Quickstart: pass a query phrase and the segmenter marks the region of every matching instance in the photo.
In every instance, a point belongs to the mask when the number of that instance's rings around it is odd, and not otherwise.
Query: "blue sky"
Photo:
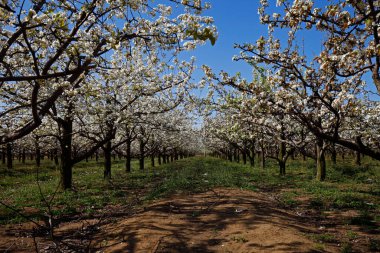
[[[260,24],[258,12],[259,0],[208,0],[213,7],[202,14],[214,17],[215,23],[217,27],[219,35],[216,45],[212,46],[209,41],[203,46],[198,47],[197,49],[185,54],[195,56],[197,60],[196,62],[197,66],[208,65],[218,74],[222,69],[232,75],[239,72],[247,79],[251,78],[252,69],[248,64],[242,61],[236,62],[232,60],[233,56],[239,54],[239,50],[234,48],[234,44],[253,43],[262,35],[266,37],[268,33],[267,26]],[[321,51],[321,43],[324,35],[320,32],[316,32],[312,30],[305,30],[297,34],[299,46],[304,46],[305,53],[310,60]],[[276,29],[276,37],[282,40],[287,40],[287,31]],[[269,1],[271,6],[268,13],[281,12],[281,8],[275,7],[275,1]],[[375,91],[373,83],[368,74],[365,77],[370,90]],[[199,81],[202,76],[202,71],[197,71],[194,76],[194,82]],[[322,0],[317,2],[322,8],[328,1]],[[376,101],[380,98],[376,96]]]
[[[230,73],[242,72],[244,76],[249,77],[252,68],[243,62],[233,62],[232,57],[240,52],[232,47],[236,43],[253,42],[263,34],[267,34],[267,27],[260,25],[259,18],[257,11],[259,1],[251,0],[238,0],[234,1],[226,0],[208,0],[212,4],[212,8],[204,13],[204,15],[212,16],[218,29],[219,36],[215,45],[213,46],[208,42],[203,46],[197,47],[199,48],[189,53],[196,57],[198,67],[204,64],[210,66],[216,72],[220,72],[220,70],[224,70]]]
[[[232,75],[239,72],[247,79],[251,78],[252,69],[248,64],[242,61],[237,62],[232,60],[232,57],[239,54],[239,50],[234,48],[234,44],[253,43],[262,35],[266,37],[268,33],[267,26],[260,24],[258,12],[259,0],[237,0],[233,1],[227,0],[208,0],[213,7],[202,14],[213,17],[218,30],[219,36],[215,45],[213,47],[208,41],[205,46],[200,46],[195,50],[184,55],[194,55],[197,60],[197,66],[199,67],[204,64],[210,66],[216,74],[223,70]],[[321,34],[308,31],[301,36],[304,37],[305,52],[311,57],[319,53],[320,48]],[[287,40],[287,31],[281,30],[276,30],[276,33],[281,40]],[[281,8],[275,7],[275,1],[272,2],[271,12],[280,12]],[[201,71],[198,71],[194,76],[195,82],[201,78]]]

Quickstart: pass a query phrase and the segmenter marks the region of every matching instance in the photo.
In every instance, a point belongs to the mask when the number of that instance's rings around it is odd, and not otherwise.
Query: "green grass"
[[[310,238],[315,241],[319,243],[332,243],[336,241],[336,239],[334,235],[329,233],[323,233],[321,234],[312,234],[308,236]]]
[[[132,165],[133,171],[128,175],[124,170],[124,161],[120,160],[113,161],[112,174],[112,180],[103,180],[103,163],[92,161],[79,163],[73,170],[73,190],[64,192],[58,191],[52,203],[54,215],[58,217],[79,214],[85,214],[90,215],[97,212],[107,205],[117,205],[126,206],[132,204],[138,204],[167,196],[174,193],[189,192],[199,192],[218,187],[231,187],[244,189],[277,192],[280,201],[286,206],[293,208],[299,205],[299,197],[307,197],[309,207],[322,210],[341,209],[352,209],[359,210],[363,215],[348,222],[352,224],[367,226],[379,217],[380,168],[379,163],[368,159],[363,160],[363,166],[357,167],[350,161],[338,161],[339,166],[334,166],[328,163],[327,178],[325,182],[318,182],[314,180],[314,160],[289,160],[287,167],[287,175],[279,177],[277,164],[270,160],[267,164],[267,168],[263,170],[257,167],[252,168],[248,165],[239,164],[208,157],[194,157],[159,166],[153,169],[149,167],[150,161],[146,161],[147,168],[144,172],[139,171],[137,161],[133,161]],[[41,197],[36,180],[37,171],[31,160],[25,165],[15,162],[15,170],[7,172],[4,167],[0,167],[0,200],[21,211],[26,207],[30,208],[27,214],[34,219],[42,219],[47,208]],[[59,180],[59,171],[50,160],[44,160],[38,174],[39,182],[44,197],[49,201],[58,187]],[[19,222],[24,219],[0,205],[0,223]]]

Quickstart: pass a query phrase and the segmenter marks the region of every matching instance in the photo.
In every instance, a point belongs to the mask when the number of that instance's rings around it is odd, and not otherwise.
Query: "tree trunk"
[[[6,145],[3,145],[2,148],[2,163],[5,164],[6,164],[6,153],[7,153],[6,149]]]
[[[162,154],[158,153],[158,164],[161,165],[162,163],[161,159],[161,155]]]
[[[227,157],[228,155],[228,159],[231,163],[233,161],[233,157],[232,150],[230,149],[229,148],[228,153]]]
[[[40,167],[41,163],[41,151],[39,145],[39,140],[38,136],[35,140],[35,149],[36,165],[38,167]]]
[[[242,154],[243,164],[245,165],[247,162],[247,150],[246,143],[244,143]]]
[[[112,142],[110,141],[108,141],[103,149],[104,155],[104,179],[111,179],[111,170],[112,158],[111,154],[112,148]]]
[[[265,152],[263,146],[260,153],[260,163],[261,169],[265,169]]]
[[[251,142],[251,152],[250,163],[251,167],[254,167],[255,165],[255,154],[256,156],[255,147],[255,140],[254,140],[252,141]]]
[[[25,164],[26,158],[26,151],[24,147],[22,150],[22,164]]]
[[[286,145],[284,141],[281,141],[280,144],[279,158],[277,159],[279,159],[280,175],[283,176],[286,174],[285,168],[286,164],[284,160],[286,159],[284,159],[286,155]]]
[[[361,157],[360,152],[356,151],[355,152],[355,165],[360,166],[361,164]]]
[[[238,163],[240,162],[239,157],[239,150],[238,149],[234,149],[234,161]]]
[[[54,148],[53,152],[54,158],[54,162],[57,167],[59,164],[58,152],[57,148]]]
[[[316,161],[317,168],[316,179],[319,181],[324,181],[326,176],[326,166],[325,155],[325,151],[323,148],[323,140],[317,140],[316,154],[317,162]]]
[[[279,160],[280,174],[282,176],[284,176],[286,173],[286,162]]]
[[[130,173],[131,171],[131,142],[129,139],[126,143],[126,159],[125,168],[127,173]]]
[[[164,147],[162,156],[163,160],[163,163],[166,164],[167,163],[166,154],[166,147],[165,149]]]
[[[72,120],[68,118],[63,122],[60,123],[62,129],[61,150],[61,172],[60,170],[61,178],[61,188],[64,190],[71,189],[72,187],[72,165],[73,167],[72,160]]]
[[[285,165],[286,167],[286,147],[287,149],[285,139],[286,138],[285,133],[285,128],[283,123],[281,122],[280,138],[281,138],[279,145],[279,155],[278,160],[279,158],[280,175],[283,176],[286,174]]]
[[[336,165],[337,161],[337,154],[335,146],[335,144],[332,144],[331,156],[332,164],[335,165]]]
[[[11,143],[7,143],[6,145],[7,155],[7,169],[11,170],[13,168],[13,164],[12,149],[12,145]]]
[[[151,155],[151,167],[154,168],[155,166],[155,157],[153,152]]]
[[[140,150],[139,159],[139,168],[142,172],[144,170],[144,166],[145,150],[145,144],[143,140],[144,139],[140,139],[139,152]]]

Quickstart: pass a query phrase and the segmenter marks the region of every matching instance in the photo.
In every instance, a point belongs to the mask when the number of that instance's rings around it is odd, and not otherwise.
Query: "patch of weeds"
[[[212,232],[215,236],[219,234],[219,232],[218,228],[214,228],[213,227]]]
[[[297,206],[298,204],[299,206],[299,200],[298,202],[295,198],[299,195],[295,192],[286,192],[281,194],[280,199],[283,204],[288,207],[292,207],[292,208]]]
[[[343,243],[340,250],[341,253],[351,253],[353,252],[352,245],[351,243]]]
[[[366,172],[369,170],[369,166],[367,165],[358,166],[354,165],[346,164],[341,164],[343,165],[338,165],[334,166],[334,169],[342,175],[352,177],[360,173]]]
[[[151,191],[144,199],[148,201],[157,199],[166,195],[167,193],[167,189],[164,185],[160,185]]]
[[[368,206],[362,196],[358,196],[357,194],[339,194],[335,200],[332,205],[333,207],[341,209],[344,208],[348,208],[359,209],[368,208]]]
[[[121,190],[117,190],[113,193],[113,197],[118,198],[122,198],[126,196],[126,195],[125,191]]]
[[[252,191],[258,191],[258,189],[255,185],[251,184],[250,184],[243,186],[242,189]]]
[[[15,224],[27,221],[28,220],[23,217],[6,208],[1,208],[0,211],[0,224]]]
[[[336,242],[336,239],[334,235],[329,233],[325,233],[321,234],[313,234],[309,236],[311,239],[320,243],[331,243]]]
[[[372,252],[380,252],[380,240],[378,240],[370,238],[369,243],[369,250]]]
[[[230,239],[233,241],[239,243],[245,243],[249,241],[249,240],[242,236],[234,236]]]
[[[325,245],[321,243],[316,243],[313,248],[317,251],[321,251],[321,252],[325,251]]]
[[[318,209],[323,209],[324,205],[324,204],[323,200],[317,197],[312,199],[311,198],[309,205],[311,208]]]
[[[201,212],[199,211],[194,211],[189,215],[194,218],[196,217],[199,217],[201,214]]]
[[[353,240],[357,239],[358,236],[357,233],[354,232],[354,231],[348,230],[350,231],[347,231],[346,235],[349,240]]]
[[[70,215],[77,213],[77,211],[75,207],[73,206],[65,206],[63,207],[62,207],[58,209],[52,210],[52,214],[55,216]]]
[[[363,211],[365,212],[360,212],[362,213],[358,216],[354,217],[350,219],[349,224],[354,225],[362,226],[367,227],[372,227],[375,225],[373,221],[373,217],[367,212],[369,211]]]

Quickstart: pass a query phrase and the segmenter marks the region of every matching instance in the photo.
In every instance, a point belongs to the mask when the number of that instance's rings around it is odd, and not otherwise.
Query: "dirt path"
[[[96,232],[91,235],[91,248],[96,249],[92,252],[179,252],[221,252],[225,253],[252,252],[317,252],[315,243],[305,235],[318,231],[318,227],[309,222],[308,218],[300,216],[295,213],[278,207],[278,203],[267,194],[235,189],[217,189],[212,191],[189,195],[175,195],[168,199],[155,202],[134,215],[127,217],[119,217],[110,219],[97,225]],[[15,234],[21,227],[8,226],[7,228],[2,227],[0,231],[0,250],[11,252],[30,252],[34,251],[32,238],[27,238],[22,234]],[[80,231],[84,231],[93,224],[97,224],[96,220],[64,223],[56,233],[79,233],[79,238],[86,239],[80,236]],[[37,238],[41,252],[50,252],[49,243]],[[324,252],[336,252],[337,248],[324,247]]]
[[[128,219],[109,224],[101,228],[101,232],[97,236],[97,246],[106,252],[231,252],[315,252],[315,243],[306,237],[304,233],[310,233],[318,229],[310,226],[307,221],[290,212],[278,208],[276,202],[266,195],[258,193],[233,189],[216,189],[218,190],[192,195],[177,195],[168,200],[159,201],[150,206],[143,212]],[[324,249],[328,252],[334,251],[331,249]]]

